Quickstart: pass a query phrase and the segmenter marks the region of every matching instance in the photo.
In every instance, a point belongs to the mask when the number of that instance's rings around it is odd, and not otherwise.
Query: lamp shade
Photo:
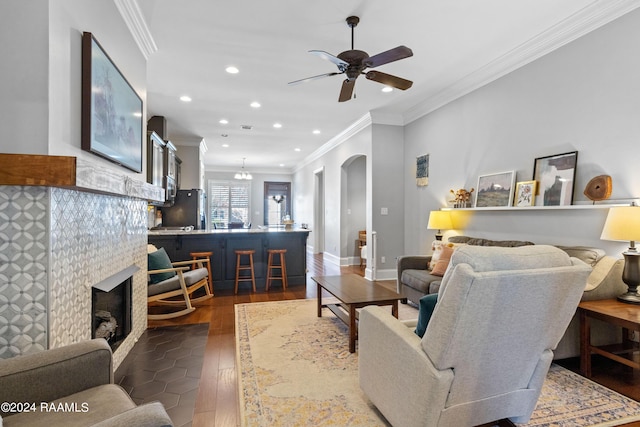
[[[621,206],[610,208],[605,222],[601,236],[601,240],[622,241],[640,241],[640,206]]]
[[[452,229],[453,227],[451,219],[450,212],[448,211],[431,211],[429,217],[427,229],[435,229],[439,230],[448,229]]]

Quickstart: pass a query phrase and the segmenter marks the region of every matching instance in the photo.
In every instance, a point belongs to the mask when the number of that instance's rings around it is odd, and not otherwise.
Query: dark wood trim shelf
[[[0,185],[51,186],[76,186],[76,158],[65,156],[33,155],[27,154],[0,154]]]

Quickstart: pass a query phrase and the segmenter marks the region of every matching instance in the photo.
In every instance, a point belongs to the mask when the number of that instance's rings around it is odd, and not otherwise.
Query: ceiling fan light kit
[[[351,16],[346,19],[347,24],[351,29],[351,50],[344,51],[336,56],[322,50],[313,50],[309,52],[323,59],[331,62],[337,66],[338,71],[314,76],[288,83],[295,84],[335,75],[346,74],[347,78],[343,81],[338,101],[343,102],[347,101],[354,97],[353,93],[356,79],[362,74],[368,79],[396,89],[405,90],[412,86],[412,81],[388,74],[372,70],[367,72],[363,71],[368,68],[374,68],[395,61],[413,56],[411,49],[402,45],[370,57],[366,52],[354,49],[354,28],[359,24],[359,17]]]

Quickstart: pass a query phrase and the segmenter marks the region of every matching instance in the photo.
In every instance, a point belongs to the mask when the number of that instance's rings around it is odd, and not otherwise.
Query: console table
[[[634,361],[633,354],[639,350],[639,344],[629,339],[629,331],[640,331],[640,305],[636,305],[620,302],[615,299],[602,300],[581,302],[578,307],[580,322],[580,371],[586,377],[591,377],[591,357],[592,353],[598,354],[605,357],[636,369],[640,369],[640,363]],[[596,319],[622,327],[622,343],[604,346],[596,346],[591,344],[590,323],[591,319]]]

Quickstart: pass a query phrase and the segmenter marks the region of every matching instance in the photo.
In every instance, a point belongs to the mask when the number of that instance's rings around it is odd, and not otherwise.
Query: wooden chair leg
[[[238,292],[238,287],[240,268],[240,261],[241,256],[240,254],[236,254],[236,264],[235,281],[234,294],[237,294]]]
[[[250,255],[249,253],[250,261],[250,270],[251,276],[252,288],[254,293],[257,292],[256,289],[256,284],[255,279],[254,268],[253,253],[251,253]]]
[[[267,291],[269,290],[272,278],[272,273],[273,253],[269,252],[268,256],[267,273],[267,277],[265,289]]]
[[[280,253],[281,273],[282,275],[283,289],[287,289],[288,283],[287,273],[286,266],[285,255],[284,253]]]

